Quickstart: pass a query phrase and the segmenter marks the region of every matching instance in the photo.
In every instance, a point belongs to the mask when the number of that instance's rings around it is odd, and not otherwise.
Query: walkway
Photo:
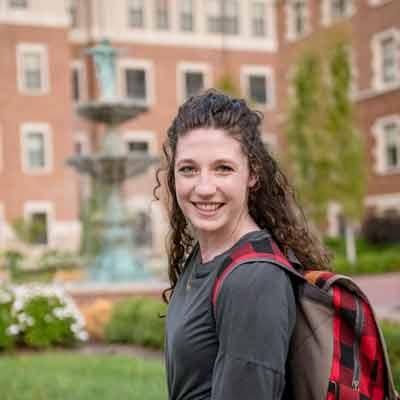
[[[400,322],[400,273],[389,273],[391,274],[377,275],[372,275],[361,277],[354,279],[369,298],[377,314],[378,318],[387,318],[396,320]]]

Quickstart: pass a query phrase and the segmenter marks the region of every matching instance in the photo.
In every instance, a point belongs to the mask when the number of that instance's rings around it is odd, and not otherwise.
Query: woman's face
[[[223,130],[210,128],[201,128],[190,131],[178,139],[174,174],[175,178],[176,192],[178,203],[185,217],[190,220],[194,228],[198,234],[211,234],[231,235],[237,228],[240,232],[240,224],[248,218],[248,207],[247,200],[248,188],[255,184],[255,179],[250,177],[247,157],[243,153],[239,142]]]

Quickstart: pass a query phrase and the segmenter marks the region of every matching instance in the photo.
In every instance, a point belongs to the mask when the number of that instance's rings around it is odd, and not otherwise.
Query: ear
[[[249,178],[248,187],[248,188],[252,188],[256,185],[258,181],[258,177],[256,175],[252,174],[251,174]]]

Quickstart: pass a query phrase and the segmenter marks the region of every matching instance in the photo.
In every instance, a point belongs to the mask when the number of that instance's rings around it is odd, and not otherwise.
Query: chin
[[[224,227],[225,226],[218,223],[212,224],[214,223],[200,223],[196,224],[193,224],[194,228],[199,232],[208,233],[213,233],[224,230],[223,229]]]

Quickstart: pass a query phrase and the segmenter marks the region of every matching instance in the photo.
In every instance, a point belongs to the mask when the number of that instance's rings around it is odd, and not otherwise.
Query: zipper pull
[[[352,389],[355,391],[359,392],[359,383],[361,383],[357,380],[353,380],[352,385]]]

